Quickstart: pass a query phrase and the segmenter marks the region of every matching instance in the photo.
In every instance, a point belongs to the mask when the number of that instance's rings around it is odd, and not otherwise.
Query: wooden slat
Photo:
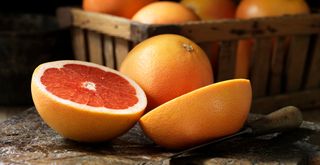
[[[254,97],[258,97],[265,96],[267,92],[268,75],[269,73],[271,59],[272,39],[266,38],[261,38],[257,39],[253,47],[250,64],[250,80],[252,81],[253,95]]]
[[[285,57],[288,50],[288,42],[287,37],[278,37],[274,45],[273,53],[271,63],[271,68],[269,89],[268,91],[271,95],[278,94],[281,92],[284,68],[285,61]]]
[[[299,90],[301,88],[303,80],[303,76],[306,60],[308,49],[310,39],[310,35],[303,35],[299,36],[294,36],[290,42],[289,54],[288,55],[286,69],[286,91],[290,92]]]
[[[103,58],[102,43],[102,39],[100,34],[96,32],[92,31],[88,31],[88,38],[89,54],[89,58],[90,62],[92,62],[98,64],[103,65],[104,61]]]
[[[303,110],[311,108],[315,108],[320,107],[320,89],[315,89],[317,90],[306,90],[299,92],[295,92],[288,94],[284,94],[273,96],[255,99],[254,98],[252,106],[251,108],[251,112],[258,113],[268,113],[285,106],[291,105],[296,106]]]
[[[115,64],[115,57],[114,53],[115,53],[114,47],[113,38],[107,35],[104,35],[103,39],[104,39],[103,45],[104,47],[103,51],[104,49],[105,62],[104,62],[106,66],[111,68],[116,69]]]
[[[127,40],[120,38],[115,38],[115,47],[116,67],[118,70],[122,62],[125,58],[127,55],[129,51],[129,44]]]
[[[218,60],[217,65],[218,63],[217,69],[218,73],[216,73],[217,75],[216,81],[221,81],[229,79],[232,79],[234,76],[235,70],[236,52],[237,45],[237,41],[225,41],[220,44],[220,51],[218,56]]]
[[[84,30],[83,30],[79,28],[73,28],[72,31],[72,38],[73,50],[75,59],[83,61],[87,61],[86,50],[85,34]]]
[[[58,11],[59,22],[62,27],[69,26],[75,26],[97,31],[106,34],[117,37],[121,37],[133,41],[139,42],[153,35],[164,33],[179,33],[189,38],[198,43],[205,42],[227,40],[233,40],[256,37],[264,37],[280,35],[305,34],[319,33],[320,27],[320,14],[312,14],[264,18],[257,18],[246,20],[239,20],[235,19],[225,20],[203,21],[190,22],[185,24],[167,25],[148,25],[135,22],[122,18],[105,14],[88,12],[75,8],[60,8]]]
[[[319,33],[320,29],[320,14],[310,14],[308,15],[296,15],[277,17],[261,18],[257,18],[246,20],[226,20],[204,21],[200,22],[188,23],[180,26],[181,30],[180,34],[186,36],[196,42],[220,41],[223,40],[232,40],[256,37],[266,37],[286,35],[306,34]]]
[[[73,8],[68,11],[71,12],[72,18],[72,23],[71,25],[78,27],[87,29],[101,33],[119,37],[127,39],[130,39],[130,26],[131,20],[127,19],[106,14],[89,12],[81,10],[82,9]]]
[[[317,35],[317,36],[312,54],[311,62],[306,83],[306,87],[307,89],[318,88],[320,87],[320,35]]]

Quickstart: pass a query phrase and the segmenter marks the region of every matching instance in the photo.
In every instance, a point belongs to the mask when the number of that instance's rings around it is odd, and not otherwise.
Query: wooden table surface
[[[273,134],[256,138],[239,138],[214,145],[192,153],[183,157],[172,159],[168,159],[168,157],[178,151],[172,151],[166,150],[156,145],[143,134],[138,125],[137,125],[126,134],[110,142],[91,144],[79,143],[62,138],[46,125],[38,115],[33,107],[17,116],[11,118],[0,124],[0,164],[45,164],[49,163],[58,164],[158,164],[260,164],[320,164],[320,123],[304,122],[302,126],[297,130],[280,134]]]

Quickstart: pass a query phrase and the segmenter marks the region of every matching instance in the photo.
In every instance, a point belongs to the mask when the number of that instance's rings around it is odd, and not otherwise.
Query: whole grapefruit
[[[127,18],[131,18],[136,12],[144,6],[152,2],[157,1],[155,0],[83,0],[83,9],[86,11],[106,13]]]
[[[199,20],[199,18],[194,12],[183,5],[179,3],[175,2],[167,1],[161,1],[157,2],[154,2],[140,9],[132,18],[132,20],[143,23],[148,24],[169,24],[184,23],[190,21],[195,21]]]
[[[120,70],[123,73],[127,75],[139,84],[146,93],[148,101],[148,109],[152,109],[176,97],[196,89],[213,83],[213,72],[208,58],[204,51],[196,44],[183,36],[171,34],[163,34],[145,40],[132,49],[121,65]]]

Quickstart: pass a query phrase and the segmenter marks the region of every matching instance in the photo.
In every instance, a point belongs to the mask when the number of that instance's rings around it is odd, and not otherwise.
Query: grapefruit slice
[[[144,115],[140,120],[140,124],[145,134],[151,138],[157,144],[166,148],[173,149],[182,149],[203,143],[210,140],[232,134],[240,130],[245,122],[250,109],[252,94],[251,86],[249,80],[241,79],[234,79],[221,82],[206,86],[185,94],[167,102],[161,105]]]
[[[135,82],[115,70],[99,65],[87,62],[68,60],[44,63],[38,66],[33,73],[31,87],[32,97],[36,108],[42,118],[50,127],[63,136],[72,140],[88,142],[103,141],[112,139],[128,131],[140,118],[147,104],[145,93]]]

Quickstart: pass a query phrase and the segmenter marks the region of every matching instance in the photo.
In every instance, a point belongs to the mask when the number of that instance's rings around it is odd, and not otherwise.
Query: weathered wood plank
[[[19,115],[12,118],[0,124],[0,164],[90,164],[89,162],[99,165],[110,164],[119,164],[123,165],[142,164],[162,165],[173,164],[194,164],[198,165],[207,164],[261,164],[265,165],[284,164],[309,164],[308,159],[313,162],[316,161],[319,154],[319,148],[320,124],[309,122],[303,122],[300,128],[280,134],[272,134],[255,138],[242,137],[208,146],[204,149],[192,152],[187,155],[171,159],[168,157],[180,151],[179,150],[173,151],[157,146],[145,136],[140,127],[136,125],[123,135],[111,141],[99,143],[82,143],[69,140],[63,138],[45,124],[34,108],[32,108]]]
[[[317,35],[316,42],[315,40],[314,48],[312,54],[311,63],[309,68],[310,68],[307,74],[308,75],[305,88],[310,89],[315,88],[319,88],[320,86],[320,35]]]
[[[86,49],[85,34],[84,30],[79,28],[73,28],[72,31],[72,38],[73,50],[75,59],[83,61],[86,61],[88,59],[86,53]]]
[[[205,21],[190,23],[188,23],[181,25],[181,34],[186,36],[194,41],[199,42],[217,41],[226,40],[231,40],[249,38],[277,36],[283,35],[319,33],[320,29],[320,14],[310,14],[308,15],[296,15],[277,17],[261,18],[257,18],[246,20],[225,20]]]
[[[281,92],[282,88],[283,74],[284,76],[283,70],[284,72],[285,58],[288,51],[288,42],[287,37],[280,36],[282,37],[278,37],[275,41],[276,41],[274,45],[272,58],[271,63],[270,77],[270,81],[268,93],[272,95],[278,94]]]
[[[268,76],[270,67],[272,46],[272,39],[268,38],[260,38],[255,41],[252,52],[250,63],[250,79],[252,83],[253,93],[253,97],[258,97],[265,96],[267,92]]]
[[[102,42],[102,37],[99,33],[92,31],[88,31],[88,38],[89,54],[89,58],[90,62],[92,62],[98,64],[103,65],[104,61],[103,59]]]
[[[115,38],[115,46],[116,68],[119,69],[122,62],[125,58],[127,55],[129,51],[129,44],[127,40],[120,38]]]
[[[68,9],[70,10],[64,10],[64,12],[71,12],[72,19],[67,19],[72,21],[71,25],[81,28],[83,28],[101,33],[119,37],[127,39],[130,39],[130,25],[131,21],[127,19],[106,14],[89,12],[81,10],[82,9],[73,8]],[[67,15],[69,14],[64,14]]]
[[[103,43],[104,50],[105,62],[104,62],[106,66],[111,68],[115,69],[115,57],[114,53],[115,53],[114,47],[114,43],[113,38],[107,35],[104,35],[103,38],[104,42]]]
[[[290,45],[288,57],[286,61],[287,61],[286,68],[286,91],[289,92],[300,90],[302,86],[304,70],[307,57],[309,43],[310,41],[310,36],[308,35],[302,35],[300,36],[296,36],[292,37],[292,39]]]
[[[316,89],[314,90],[306,90],[297,92],[293,92],[289,94],[283,94],[271,96],[269,97],[257,98],[253,100],[253,103],[251,108],[253,113],[268,113],[273,111],[284,106],[291,105],[296,106],[303,110],[308,109],[319,107],[320,107],[320,89]]]
[[[220,47],[220,51],[218,57],[217,67],[216,77],[217,75],[216,81],[221,81],[229,79],[232,79],[234,76],[235,71],[236,55],[237,41],[224,41],[226,42],[221,42]]]
[[[196,42],[204,42],[241,39],[255,37],[264,37],[281,35],[304,34],[319,33],[320,27],[320,15],[318,14],[299,15],[264,18],[257,18],[246,20],[238,20],[234,19],[226,20],[204,21],[191,22],[186,24],[166,25],[147,25],[131,21],[126,19],[105,14],[86,12],[80,9],[74,8],[61,8],[58,12],[58,14],[61,26],[75,26],[97,31],[102,33],[124,38],[133,41],[141,41],[153,35],[167,33],[179,33],[191,39]]]

